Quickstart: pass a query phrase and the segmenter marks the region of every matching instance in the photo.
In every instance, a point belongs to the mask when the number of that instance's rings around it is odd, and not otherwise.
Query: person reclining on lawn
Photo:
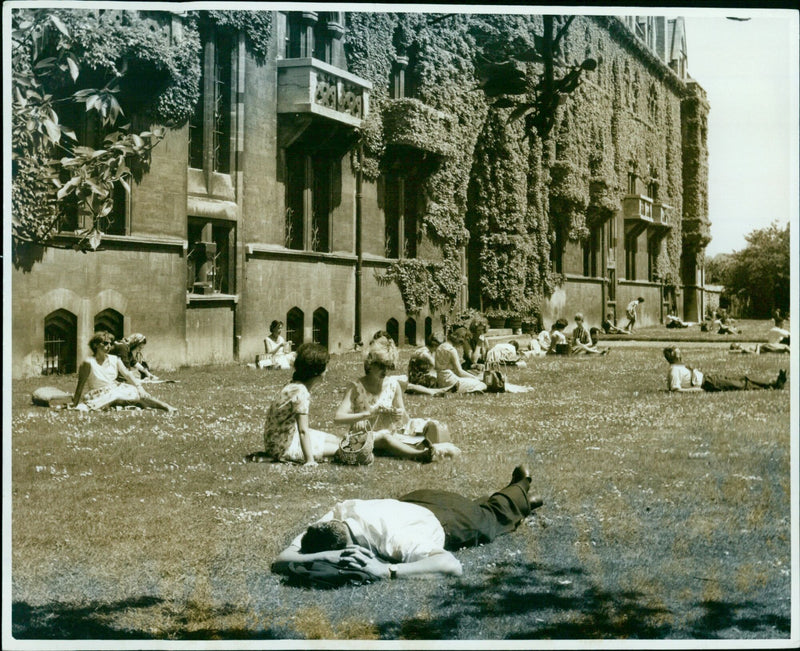
[[[630,334],[630,332],[621,328],[617,327],[614,322],[614,318],[612,313],[608,313],[605,320],[601,324],[603,331],[607,334]]]
[[[684,392],[705,391],[709,392],[739,390],[778,389],[782,389],[787,379],[786,370],[780,369],[777,379],[771,382],[755,381],[746,376],[730,376],[705,374],[682,363],[680,349],[672,346],[663,349],[664,358],[669,362],[670,367],[667,377],[667,387],[670,392]]]
[[[281,552],[272,566],[273,573],[295,575],[296,565],[318,561],[340,569],[344,573],[351,569],[363,572],[367,581],[373,580],[462,574],[462,565],[450,551],[493,541],[496,537],[513,531],[535,509],[544,504],[540,497],[529,495],[531,483],[530,471],[526,465],[520,465],[513,470],[511,481],[506,487],[486,498],[473,501],[455,492],[426,489],[414,491],[398,499],[347,500],[338,504],[298,536]]]
[[[680,317],[673,315],[667,315],[666,317],[667,319],[666,328],[672,329],[687,328],[691,326],[696,325],[694,322],[689,322],[683,321]]]
[[[486,362],[487,366],[498,364],[503,365],[515,365],[526,366],[519,351],[519,343],[515,339],[510,341],[497,343],[486,353]]]

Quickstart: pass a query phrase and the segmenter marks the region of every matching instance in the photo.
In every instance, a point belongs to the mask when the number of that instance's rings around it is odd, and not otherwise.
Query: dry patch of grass
[[[711,638],[720,637],[780,638],[789,636],[789,391],[670,396],[664,389],[667,368],[659,349],[618,349],[604,359],[543,359],[509,373],[510,381],[537,387],[527,395],[406,397],[409,413],[447,421],[463,457],[427,466],[380,457],[370,468],[322,464],[311,472],[291,465],[243,463],[244,455],[259,450],[266,407],[289,375],[231,366],[182,369],[173,375],[181,383],[152,387],[155,394],[180,408],[178,414],[127,411],[93,414],[51,411],[29,405],[32,388],[48,383],[72,391],[75,377],[18,381],[13,384],[12,479],[14,635],[25,637],[163,638],[174,639],[292,638],[309,639]],[[546,505],[517,531],[486,546],[458,552],[466,573],[456,580],[392,582],[325,592],[289,587],[269,571],[271,561],[297,532],[339,500],[358,497],[393,497],[422,486],[456,489],[477,497],[506,483],[513,465],[527,460]],[[332,416],[348,382],[360,373],[361,357],[349,353],[333,359],[326,380],[312,396],[311,426],[334,430]],[[711,348],[687,351],[687,361],[709,371],[773,376],[789,359],[778,356],[741,357]]]

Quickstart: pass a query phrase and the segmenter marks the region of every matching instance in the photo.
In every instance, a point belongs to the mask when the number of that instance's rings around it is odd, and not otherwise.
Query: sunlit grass
[[[290,373],[231,366],[182,369],[173,375],[179,384],[153,386],[153,393],[180,408],[178,414],[127,410],[96,414],[52,411],[30,405],[31,390],[45,383],[72,391],[75,377],[52,377],[14,382],[12,425],[13,589],[16,634],[77,637],[392,639],[396,638],[475,639],[587,637],[786,637],[789,632],[789,386],[782,392],[671,395],[664,391],[667,367],[658,348],[617,348],[606,359],[542,359],[508,373],[510,381],[535,386],[531,394],[405,398],[410,414],[445,420],[464,455],[457,460],[424,465],[379,457],[370,468],[324,464],[309,472],[291,465],[243,463],[244,455],[261,449],[265,410]],[[447,488],[478,496],[503,485],[518,462],[528,461],[546,505],[516,532],[487,546],[458,552],[466,573],[461,579],[398,582],[320,592],[285,586],[269,569],[273,558],[297,532],[339,500],[356,497],[392,497],[422,486]],[[358,354],[334,357],[325,381],[312,395],[311,426],[333,430],[333,410],[362,366]],[[789,357],[728,355],[724,348],[687,349],[686,360],[706,370],[774,377]]]

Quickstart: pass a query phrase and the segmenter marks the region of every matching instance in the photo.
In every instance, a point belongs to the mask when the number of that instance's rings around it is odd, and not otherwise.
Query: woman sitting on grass
[[[704,374],[697,369],[690,368],[682,363],[680,349],[671,345],[663,350],[664,357],[669,362],[670,367],[667,377],[668,390],[676,392],[688,392],[705,391],[710,392],[740,390],[782,389],[787,379],[786,371],[782,369],[775,380],[771,382],[755,381],[746,376],[731,376]]]
[[[554,323],[549,334],[550,334],[550,345],[547,353],[553,355],[553,354],[566,355],[569,353],[569,345],[563,331],[564,331],[568,324],[567,320],[563,318],[559,318]]]
[[[306,466],[314,466],[324,458],[334,456],[339,447],[340,439],[332,434],[309,428],[308,422],[310,391],[323,380],[330,354],[322,345],[311,343],[299,345],[294,363],[294,371],[291,382],[285,386],[270,406],[264,428],[264,443],[266,456],[275,460],[304,464]]]
[[[290,346],[281,335],[284,323],[278,320],[273,320],[270,325],[270,333],[264,341],[265,345],[266,358],[262,361],[265,368],[271,368],[287,370],[291,368],[296,356],[296,352],[290,352]]]
[[[438,338],[431,334],[428,341],[429,346],[423,346],[418,348],[413,352],[409,361],[407,375],[395,375],[391,378],[398,382],[402,391],[409,394],[436,395],[446,392],[450,388],[438,388],[436,382],[436,375],[433,369],[434,361],[432,352],[440,345]],[[384,330],[379,330],[373,336],[372,341],[385,340],[388,345],[395,346],[394,341],[389,333]]]
[[[108,352],[114,343],[114,336],[107,332],[101,331],[94,334],[88,342],[92,355],[81,364],[78,373],[78,381],[71,407],[82,411],[99,410],[114,406],[136,406],[147,408],[161,409],[170,412],[177,411],[174,407],[153,397],[141,387],[141,380],[134,377],[118,357]],[[117,376],[124,377],[124,382],[117,382]],[[88,391],[84,397],[84,390]]]
[[[434,356],[439,388],[452,388],[455,384],[455,391],[460,393],[483,392],[488,387],[478,378],[462,368],[459,352],[463,346],[466,329],[462,328],[456,328],[447,336],[447,341],[438,347]]]
[[[155,375],[150,372],[148,364],[144,360],[143,350],[146,343],[146,337],[142,334],[138,333],[134,333],[119,341],[115,342],[111,350],[111,354],[119,357],[127,369],[133,373],[135,377],[139,377],[153,381],[158,379]]]
[[[421,419],[411,419],[405,409],[401,387],[395,377],[387,376],[387,372],[396,366],[398,356],[394,341],[381,337],[369,343],[364,364],[365,375],[351,383],[333,419],[336,423],[349,425],[351,432],[373,431],[375,453],[423,462],[431,462],[435,455],[452,456],[460,453],[457,447],[449,443],[433,444],[420,434],[428,421]]]

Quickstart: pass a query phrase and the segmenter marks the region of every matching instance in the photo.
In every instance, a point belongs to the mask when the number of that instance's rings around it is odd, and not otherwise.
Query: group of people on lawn
[[[514,467],[509,485],[485,498],[473,501],[455,492],[421,489],[395,499],[350,500],[337,504],[279,554],[272,570],[296,577],[324,577],[324,583],[359,582],[408,577],[462,574],[461,564],[450,552],[469,545],[483,544],[513,530],[544,501],[531,493],[531,473],[525,464]],[[520,352],[518,341],[502,342],[487,350],[484,325],[479,322],[452,328],[443,343],[434,335],[411,355],[406,376],[387,374],[398,366],[398,351],[389,333],[378,331],[366,348],[362,376],[350,382],[334,416],[334,423],[346,425],[350,433],[371,432],[375,453],[424,463],[461,454],[446,436],[432,442],[428,428],[447,428],[436,421],[411,417],[404,408],[403,392],[439,395],[449,392],[470,393],[485,391],[487,387],[476,373],[487,365],[524,363],[525,358],[567,352],[575,354],[606,354],[596,347],[598,328],[586,329],[582,315],[577,313],[570,343],[564,334],[566,321],[559,318],[550,330],[539,333],[529,351]],[[309,427],[310,394],[325,376],[330,353],[322,345],[307,343],[292,352],[281,336],[282,322],[272,321],[269,340],[273,346],[270,366],[293,369],[292,377],[269,406],[265,424],[263,458],[312,466],[337,454],[343,438]],[[93,354],[80,365],[72,407],[87,410],[130,404],[173,412],[175,408],[151,396],[142,386],[143,381],[157,380],[142,359],[143,335],[135,334],[117,343],[109,332],[96,332],[88,343]],[[666,383],[671,392],[782,389],[788,379],[783,369],[772,382],[703,372],[685,365],[679,348],[671,345],[662,351],[670,366]],[[626,333],[631,331],[636,321],[636,308],[644,299],[632,301]]]

